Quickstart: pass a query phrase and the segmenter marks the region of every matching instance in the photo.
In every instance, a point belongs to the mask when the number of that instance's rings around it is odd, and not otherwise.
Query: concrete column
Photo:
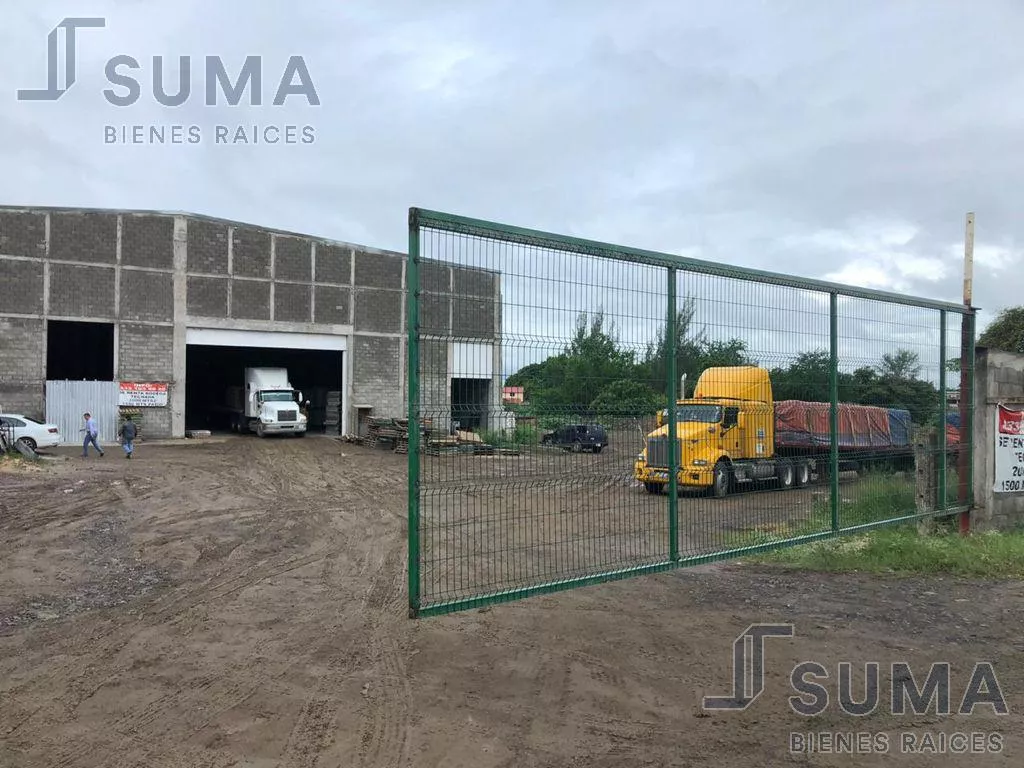
[[[500,274],[494,274],[494,306],[493,311],[492,378],[489,426],[493,429],[505,429],[507,425],[505,421],[505,411],[502,399],[503,373],[502,336],[501,316],[502,300]]]
[[[187,220],[180,216],[174,218],[173,251],[173,312],[172,371],[173,375],[169,395],[171,411],[171,437],[185,437],[185,423],[186,343],[187,285],[186,279],[187,265]]]

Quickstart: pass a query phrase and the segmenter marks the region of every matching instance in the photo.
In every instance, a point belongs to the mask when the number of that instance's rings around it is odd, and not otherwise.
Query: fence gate
[[[81,443],[85,435],[81,431],[84,427],[83,413],[88,412],[96,419],[99,430],[98,442],[103,446],[115,442],[118,422],[119,383],[115,381],[94,381],[52,380],[45,383],[45,401],[46,421],[58,426],[63,441],[67,444]]]
[[[409,388],[408,584],[410,616],[429,615],[767,550],[926,518],[968,514],[971,498],[974,314],[965,306],[699,261],[414,208],[410,209],[407,311]],[[472,413],[471,431],[455,429],[462,412]]]

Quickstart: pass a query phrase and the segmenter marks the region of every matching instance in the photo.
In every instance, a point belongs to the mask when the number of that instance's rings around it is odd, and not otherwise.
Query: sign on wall
[[[133,407],[153,407],[166,406],[168,401],[168,384],[156,382],[120,382],[119,405]]]
[[[995,481],[994,491],[998,493],[1024,492],[1024,411],[1015,411],[998,404],[996,414]]]

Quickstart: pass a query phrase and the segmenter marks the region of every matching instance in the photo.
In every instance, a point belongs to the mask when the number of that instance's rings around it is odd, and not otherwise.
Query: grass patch
[[[917,529],[902,526],[767,552],[749,559],[754,562],[783,564],[804,569],[831,572],[855,571],[872,573],[915,574],[936,574],[991,578],[1024,578],[1024,533],[987,533],[964,536],[944,530],[929,534],[921,534]]]
[[[520,448],[524,446],[531,446],[539,444],[541,432],[532,426],[520,425],[508,432],[497,430],[483,430],[480,434],[481,439],[487,444],[499,448]]]
[[[831,572],[852,571],[901,574],[937,574],[997,578],[1024,578],[1024,532],[975,534],[965,537],[958,533],[957,516],[934,519],[930,533],[921,533],[916,521],[762,553],[745,558],[748,562],[781,564],[804,569]],[[872,523],[915,513],[915,490],[913,475],[900,476],[875,472],[854,485],[840,488],[839,526],[844,527]],[[739,546],[766,544],[793,537],[827,531],[832,527],[828,487],[815,502],[809,518],[786,525],[761,528],[745,532]],[[947,484],[947,499],[951,505],[956,503],[956,475],[950,471]]]

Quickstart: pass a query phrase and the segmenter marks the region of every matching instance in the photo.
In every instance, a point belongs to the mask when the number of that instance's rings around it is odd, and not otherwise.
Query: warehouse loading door
[[[494,350],[492,344],[458,342],[451,344],[450,369],[450,397],[452,426],[457,429],[476,431],[493,428],[497,414],[492,413],[493,363]]]
[[[186,339],[186,429],[207,429],[218,432],[230,430],[231,387],[244,387],[244,372],[247,367],[287,367],[290,383],[310,401],[310,417],[308,433],[342,434],[347,425],[345,410],[345,358],[347,337],[333,335],[189,328]]]

